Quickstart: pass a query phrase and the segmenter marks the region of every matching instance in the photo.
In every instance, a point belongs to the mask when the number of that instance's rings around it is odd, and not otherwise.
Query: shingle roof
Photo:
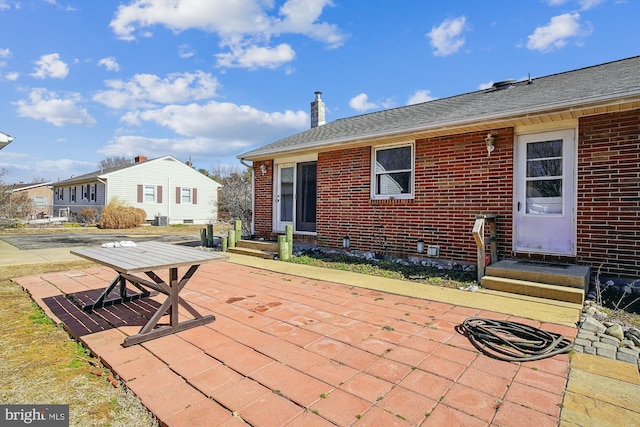
[[[285,138],[239,155],[239,159],[248,159],[305,148],[311,148],[361,139],[433,128],[448,125],[459,125],[478,121],[502,118],[518,114],[539,112],[552,108],[569,107],[589,102],[604,101],[631,95],[640,95],[640,56],[515,83],[500,90],[493,88],[407,106],[362,115],[339,119]]]
[[[72,177],[68,179],[58,181],[54,183],[54,186],[65,185],[76,183],[96,180],[97,178],[107,174],[139,165],[145,162],[152,161],[171,156],[165,156],[160,158],[150,159],[139,162],[132,163],[95,171],[85,174]]]

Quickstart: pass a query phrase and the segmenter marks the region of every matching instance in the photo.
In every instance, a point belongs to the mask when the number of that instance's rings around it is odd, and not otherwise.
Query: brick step
[[[585,291],[574,287],[554,285],[502,277],[490,276],[485,276],[480,280],[483,288],[529,296],[573,303],[582,304],[584,300]]]

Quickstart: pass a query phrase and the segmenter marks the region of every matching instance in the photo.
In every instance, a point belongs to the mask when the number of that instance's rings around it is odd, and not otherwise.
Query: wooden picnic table
[[[88,312],[101,308],[137,300],[151,295],[150,290],[165,294],[167,298],[137,334],[127,337],[122,346],[129,346],[215,321],[214,315],[203,316],[180,296],[180,292],[186,285],[202,263],[227,259],[223,254],[202,251],[187,247],[158,242],[148,241],[129,246],[103,247],[95,247],[72,250],[71,253],[114,269],[118,274],[112,282],[93,303],[82,306],[83,310]],[[178,322],[178,309],[180,305],[195,318]],[[165,282],[156,272],[169,269],[169,282]],[[159,320],[169,311],[169,324],[157,327]],[[118,297],[109,299],[109,294],[120,284]],[[127,281],[141,292],[132,294],[127,288]],[[178,267],[187,267],[186,271],[182,278],[178,278]],[[136,276],[135,273],[145,273],[151,280]]]

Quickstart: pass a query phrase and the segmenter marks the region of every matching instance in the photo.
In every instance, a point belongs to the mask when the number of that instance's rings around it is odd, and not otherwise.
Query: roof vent
[[[510,79],[508,80],[500,81],[493,84],[492,86],[494,90],[502,90],[510,88],[516,81],[514,79]]]

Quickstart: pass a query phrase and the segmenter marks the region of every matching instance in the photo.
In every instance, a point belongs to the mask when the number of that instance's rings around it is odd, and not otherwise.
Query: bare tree
[[[25,220],[33,211],[33,205],[30,199],[26,193],[12,193],[10,186],[5,183],[4,178],[7,172],[3,167],[0,171],[0,225],[10,225]]]
[[[212,171],[211,178],[222,184],[218,200],[220,216],[229,220],[240,219],[242,222],[242,233],[245,237],[251,233],[252,208],[251,189],[252,176],[251,171],[243,168],[230,167],[224,168],[218,166],[217,170]]]
[[[109,156],[102,160],[98,163],[98,167],[102,170],[111,169],[117,167],[129,165],[133,163],[132,159],[122,156],[117,156]]]

